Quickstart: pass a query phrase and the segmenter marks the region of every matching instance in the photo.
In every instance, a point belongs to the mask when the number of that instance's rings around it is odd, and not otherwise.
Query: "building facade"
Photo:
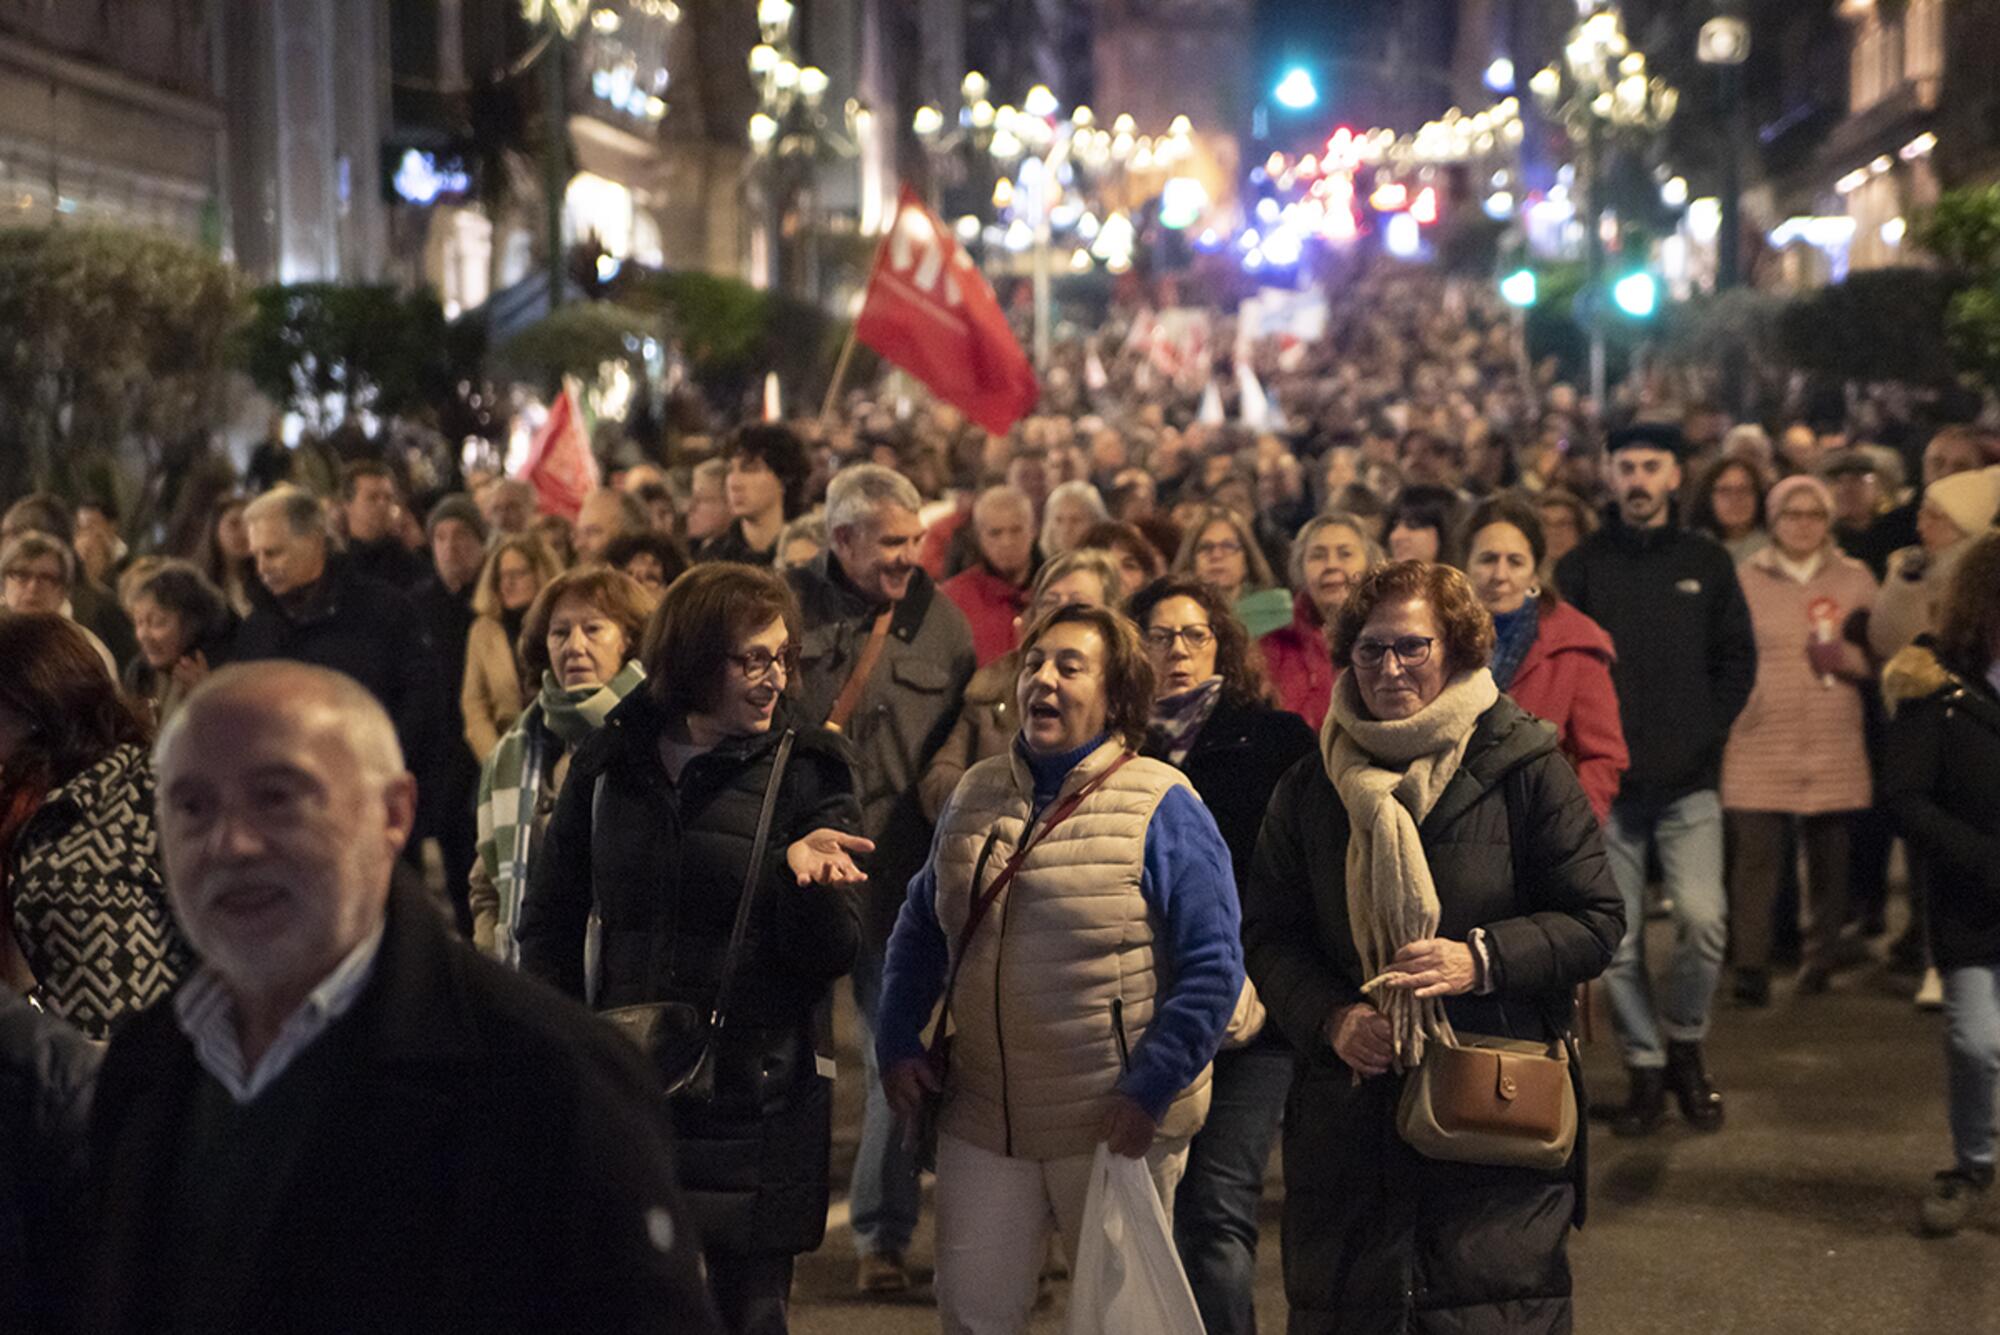
[[[112,0],[99,4],[49,4],[39,0],[0,0],[0,218],[15,224],[92,221],[156,229],[220,249],[228,246],[228,146],[217,80],[223,38],[219,7],[210,0]]]

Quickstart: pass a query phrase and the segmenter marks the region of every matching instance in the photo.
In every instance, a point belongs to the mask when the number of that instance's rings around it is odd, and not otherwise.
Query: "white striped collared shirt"
[[[178,1025],[192,1043],[198,1060],[238,1104],[248,1104],[280,1077],[290,1064],[358,999],[373,970],[383,937],[383,926],[379,923],[373,933],[344,958],[281,1026],[277,1036],[252,1069],[246,1072],[237,1028],[235,1002],[220,974],[205,965],[176,992],[173,1002]]]

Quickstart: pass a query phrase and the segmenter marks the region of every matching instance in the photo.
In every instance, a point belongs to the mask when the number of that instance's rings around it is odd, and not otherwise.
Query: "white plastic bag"
[[[1169,1222],[1144,1160],[1115,1155],[1102,1142],[1097,1146],[1076,1255],[1066,1328],[1067,1335],[1204,1335],[1204,1328],[1172,1239]]]

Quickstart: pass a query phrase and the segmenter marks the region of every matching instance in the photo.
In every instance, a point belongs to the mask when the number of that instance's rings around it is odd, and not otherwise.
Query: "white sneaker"
[[[1935,1011],[1943,1009],[1944,999],[1941,975],[1938,969],[1933,967],[1926,970],[1914,998],[1914,1003],[1918,1009],[1926,1011]]]

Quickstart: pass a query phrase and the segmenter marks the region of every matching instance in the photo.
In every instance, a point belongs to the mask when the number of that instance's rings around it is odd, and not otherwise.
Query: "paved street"
[[[1916,1013],[1899,981],[1869,969],[1841,976],[1830,996],[1796,1001],[1782,988],[1767,1012],[1723,1008],[1713,1038],[1713,1064],[1729,1097],[1729,1126],[1719,1136],[1696,1136],[1679,1124],[1647,1143],[1620,1142],[1601,1128],[1592,1141],[1593,1214],[1588,1231],[1572,1237],[1579,1331],[1631,1335],[1796,1335],[1970,1335],[2000,1331],[2000,1211],[1956,1239],[1930,1242],[1914,1235],[1914,1207],[1932,1172],[1947,1162],[1940,1016]],[[804,1335],[898,1335],[936,1330],[935,1313],[921,1295],[899,1303],[862,1302],[852,1294],[851,1235],[840,1226],[819,1253],[800,1262],[794,1329]],[[1258,1304],[1268,1332],[1282,1330],[1283,1301],[1278,1266],[1278,1204],[1268,1200]],[[857,1065],[843,1065],[842,1116],[836,1135],[836,1182],[852,1153],[859,1095]],[[1585,1055],[1592,1088],[1605,1093],[1624,1088],[1607,1030]],[[1061,1330],[1060,1301],[1033,1326],[1037,1332]],[[919,1236],[915,1262],[928,1264],[928,1236]]]

